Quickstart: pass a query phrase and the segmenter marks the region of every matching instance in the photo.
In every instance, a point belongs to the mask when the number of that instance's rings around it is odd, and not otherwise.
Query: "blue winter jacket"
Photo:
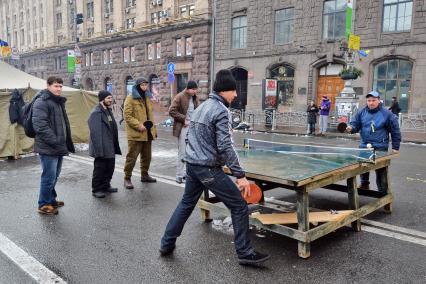
[[[240,165],[238,155],[235,149],[231,134],[230,113],[228,109],[228,105],[222,97],[214,93],[209,95],[209,98],[196,109],[192,114],[186,141],[187,143],[185,160],[190,164],[211,167],[218,167],[226,165],[235,177],[240,178],[244,177],[245,173]]]
[[[392,149],[399,151],[401,139],[401,134],[397,118],[393,113],[386,109],[380,104],[378,108],[370,110],[367,106],[358,111],[358,112],[354,118],[349,124],[353,127],[351,133],[355,133],[360,132],[361,138],[360,147],[364,149],[369,142],[376,150],[387,151],[389,143],[389,134],[391,135],[392,141]]]

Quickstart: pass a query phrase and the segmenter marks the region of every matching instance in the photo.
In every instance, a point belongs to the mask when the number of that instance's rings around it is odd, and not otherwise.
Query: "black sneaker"
[[[238,257],[238,260],[239,264],[243,265],[252,264],[257,264],[265,261],[270,258],[270,255],[266,254],[264,254],[254,251],[253,253],[244,257]]]
[[[107,195],[103,192],[92,192],[92,195],[97,198],[105,198],[106,196]]]
[[[118,192],[118,188],[110,187],[109,188],[105,190],[105,192],[110,193],[114,193]]]
[[[164,256],[168,256],[168,255],[172,254],[176,246],[174,244],[172,247],[166,248],[161,248],[159,249],[160,255],[164,257]]]

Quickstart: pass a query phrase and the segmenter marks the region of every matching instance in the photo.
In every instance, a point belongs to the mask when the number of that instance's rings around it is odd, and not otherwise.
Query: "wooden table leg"
[[[309,230],[309,199],[308,192],[304,189],[300,190],[297,190],[297,212],[298,226],[298,230],[305,232]],[[298,255],[302,258],[306,258],[310,257],[310,242],[304,242],[298,241]]]
[[[212,221],[212,220],[210,216],[210,211],[205,209],[200,209],[201,211],[201,217],[202,221],[207,222],[207,223]],[[203,194],[202,193],[201,199],[208,202],[209,200],[209,191],[206,189]]]
[[[347,179],[348,200],[349,202],[349,209],[355,210],[359,209],[359,198],[357,186],[356,177],[354,177]],[[359,219],[351,223],[353,229],[358,232],[361,231],[361,223]]]
[[[383,173],[381,181],[387,190],[386,194],[392,194],[391,181],[390,183],[389,172],[389,167],[385,167],[384,169],[383,167]],[[389,214],[392,213],[392,202],[384,206],[384,212]]]

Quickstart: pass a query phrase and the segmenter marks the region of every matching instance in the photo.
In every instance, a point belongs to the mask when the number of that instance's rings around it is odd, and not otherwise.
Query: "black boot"
[[[143,173],[145,174],[142,174],[141,178],[141,182],[154,183],[156,182],[156,179],[152,177],[147,173]]]

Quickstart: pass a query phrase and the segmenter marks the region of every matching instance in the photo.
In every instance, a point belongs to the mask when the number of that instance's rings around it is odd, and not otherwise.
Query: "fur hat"
[[[217,72],[213,88],[213,91],[217,93],[227,91],[233,91],[237,89],[236,81],[232,74],[230,70],[224,69],[221,70]]]
[[[142,77],[138,78],[135,82],[135,85],[138,86],[143,83],[149,83],[149,82],[146,78]]]

